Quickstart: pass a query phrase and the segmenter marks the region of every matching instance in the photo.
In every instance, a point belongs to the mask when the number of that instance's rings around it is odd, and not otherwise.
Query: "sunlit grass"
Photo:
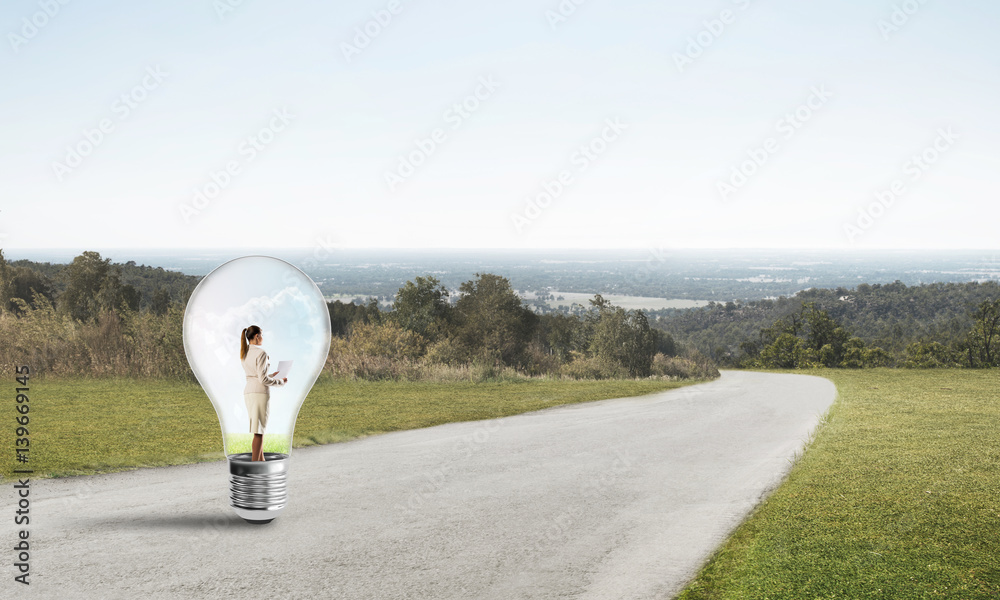
[[[814,372],[835,382],[839,395],[828,420],[787,479],[730,538],[680,598],[684,600],[727,599],[837,599],[998,598],[1000,588],[1000,370],[825,370]]]

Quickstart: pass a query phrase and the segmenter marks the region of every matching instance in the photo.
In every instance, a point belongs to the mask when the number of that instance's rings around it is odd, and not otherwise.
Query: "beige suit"
[[[268,355],[259,345],[249,345],[246,356],[242,362],[246,377],[246,385],[244,391],[245,400],[250,419],[250,432],[263,434],[266,426],[269,414],[269,387],[284,385],[285,381],[272,378],[268,375],[269,366]]]

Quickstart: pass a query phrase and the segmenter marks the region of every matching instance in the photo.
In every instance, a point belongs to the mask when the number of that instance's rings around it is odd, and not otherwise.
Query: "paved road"
[[[669,598],[681,588],[713,550],[790,468],[790,461],[836,395],[832,382],[811,376],[726,372],[715,382],[654,395],[553,408],[494,421],[458,423],[294,451],[291,458],[288,509],[270,525],[252,526],[235,517],[227,505],[227,466],[222,462],[32,483],[31,584],[28,598],[485,598]],[[0,596],[28,591],[13,582],[12,551],[7,550]],[[14,511],[10,486],[5,486],[3,522],[10,523]],[[4,525],[4,546],[13,545],[14,525]]]

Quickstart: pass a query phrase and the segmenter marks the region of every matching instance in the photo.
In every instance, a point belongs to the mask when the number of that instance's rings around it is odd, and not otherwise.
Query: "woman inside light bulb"
[[[269,363],[267,353],[261,348],[262,334],[259,326],[253,325],[244,329],[242,333],[240,355],[246,378],[244,395],[250,423],[250,431],[253,435],[251,461],[263,461],[263,437],[269,414],[269,387],[285,385],[287,377],[280,380],[274,378],[278,371],[268,375]]]

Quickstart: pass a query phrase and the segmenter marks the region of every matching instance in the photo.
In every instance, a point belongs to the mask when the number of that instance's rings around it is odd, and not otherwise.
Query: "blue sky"
[[[853,1],[806,3],[787,0],[661,1],[556,0],[479,3],[406,0],[349,3],[180,0],[171,3],[16,1],[0,8],[3,135],[0,139],[0,244],[6,247],[306,247],[323,238],[345,247],[635,247],[998,248],[1000,120],[994,106],[1000,94],[1000,4],[982,1]],[[345,58],[344,44],[364,46]],[[356,39],[366,26],[374,37]]]

